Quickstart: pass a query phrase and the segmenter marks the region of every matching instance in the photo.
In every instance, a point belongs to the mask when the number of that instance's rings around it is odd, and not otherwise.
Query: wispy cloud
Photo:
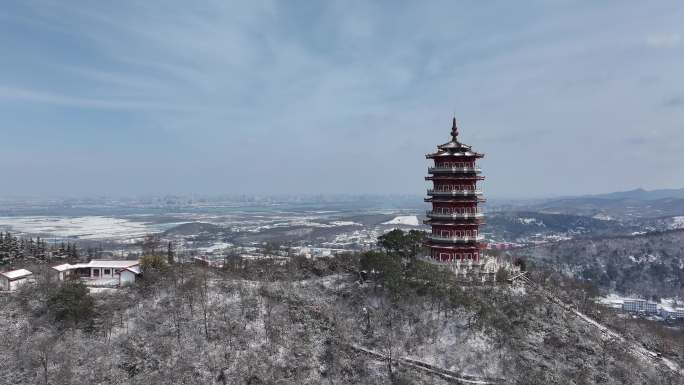
[[[671,97],[664,100],[662,104],[665,107],[684,107],[684,97],[678,96],[674,96],[676,97]]]
[[[681,33],[663,33],[661,34],[655,34],[649,35],[646,39],[647,44],[653,47],[660,48],[673,48],[679,45],[682,39]]]
[[[127,0],[108,2],[31,0],[1,9],[0,42],[13,55],[3,55],[0,76],[0,130],[11,132],[0,145],[0,160],[23,128],[88,127],[88,135],[69,134],[72,142],[86,150],[108,134],[117,136],[111,152],[124,152],[132,159],[126,173],[109,173],[97,182],[104,188],[121,188],[139,164],[158,163],[155,170],[166,179],[152,177],[147,188],[250,192],[272,189],[290,192],[421,192],[424,164],[421,155],[448,136],[450,115],[455,111],[462,122],[463,139],[487,154],[488,187],[499,195],[512,194],[583,191],[590,183],[576,184],[586,173],[567,168],[568,159],[580,145],[586,165],[598,162],[617,171],[589,181],[599,190],[610,190],[610,184],[625,184],[639,172],[621,173],[624,139],[639,137],[644,122],[661,127],[671,141],[684,140],[675,123],[680,108],[662,109],[679,105],[678,97],[663,101],[663,95],[679,95],[684,85],[684,56],[679,49],[647,49],[680,47],[684,7],[673,1],[660,7],[634,1],[628,5],[605,2],[541,2],[535,7],[507,1],[488,4],[451,2],[403,3],[351,1],[307,2],[250,1],[244,2],[170,0],[162,4]],[[119,171],[119,165],[104,159],[78,167]],[[511,182],[511,159],[530,172]],[[50,160],[60,154],[47,151],[33,161],[49,170]],[[140,131],[146,132],[148,146],[132,146]],[[682,155],[665,153],[671,163],[684,166]],[[18,172],[13,176],[28,186],[33,183]],[[654,183],[670,178],[663,172],[653,177]],[[646,83],[642,79],[656,77],[663,81]],[[122,125],[128,130],[110,134]],[[642,146],[657,148],[651,141]]]
[[[176,105],[165,105],[152,102],[128,100],[102,99],[75,97],[57,93],[47,92],[39,90],[18,87],[4,86],[0,85],[0,99],[12,102],[27,102],[80,108],[84,108],[126,110],[183,110],[189,108],[180,107]]]

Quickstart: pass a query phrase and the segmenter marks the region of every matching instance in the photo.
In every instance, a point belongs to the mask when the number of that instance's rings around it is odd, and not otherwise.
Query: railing
[[[478,189],[428,189],[427,192],[428,195],[445,196],[445,195],[450,196],[463,196],[478,195],[482,194],[482,190]]]
[[[474,172],[478,173],[482,171],[481,168],[473,166],[465,167],[455,167],[439,166],[435,166],[433,167],[429,167],[428,169],[428,173],[439,172]]]
[[[484,217],[484,212],[477,210],[479,211],[467,212],[446,212],[426,211],[426,214],[428,217],[439,218],[457,219],[480,218]]]
[[[466,236],[452,236],[432,235],[432,234],[428,236],[429,239],[440,242],[457,243],[461,243],[479,241],[484,240],[484,235]]]
[[[453,168],[453,167],[457,168],[470,167],[470,168],[475,167],[475,163],[473,162],[436,162],[434,167],[440,167]]]

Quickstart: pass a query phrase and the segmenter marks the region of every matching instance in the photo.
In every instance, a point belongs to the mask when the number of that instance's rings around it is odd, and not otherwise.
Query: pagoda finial
[[[457,141],[458,133],[458,129],[455,116],[453,117],[452,126],[452,130],[451,134],[454,141]]]

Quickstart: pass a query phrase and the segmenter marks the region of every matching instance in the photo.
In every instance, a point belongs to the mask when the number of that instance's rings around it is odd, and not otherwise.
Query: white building
[[[28,282],[33,281],[33,273],[25,269],[19,269],[15,270],[6,272],[0,272],[0,290],[11,291],[15,290],[22,284]]]
[[[92,260],[88,263],[68,264],[63,264],[52,267],[59,280],[63,280],[70,276],[83,279],[98,284],[112,284],[116,285],[129,284],[133,283],[138,275],[140,275],[140,264],[138,260]],[[121,274],[125,271],[123,280]]]
[[[142,272],[139,265],[134,266],[125,268],[119,271],[119,286],[123,286],[130,285],[134,283],[136,278]]]
[[[656,303],[640,299],[625,299],[622,305],[622,310],[629,312],[641,312],[649,314],[654,314],[658,312],[658,306]]]

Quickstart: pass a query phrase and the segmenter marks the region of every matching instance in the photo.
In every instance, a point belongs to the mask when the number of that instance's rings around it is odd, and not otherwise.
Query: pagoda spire
[[[455,116],[453,118],[452,125],[452,129],[451,133],[452,137],[455,142],[458,142],[457,138],[458,136],[458,129]]]

